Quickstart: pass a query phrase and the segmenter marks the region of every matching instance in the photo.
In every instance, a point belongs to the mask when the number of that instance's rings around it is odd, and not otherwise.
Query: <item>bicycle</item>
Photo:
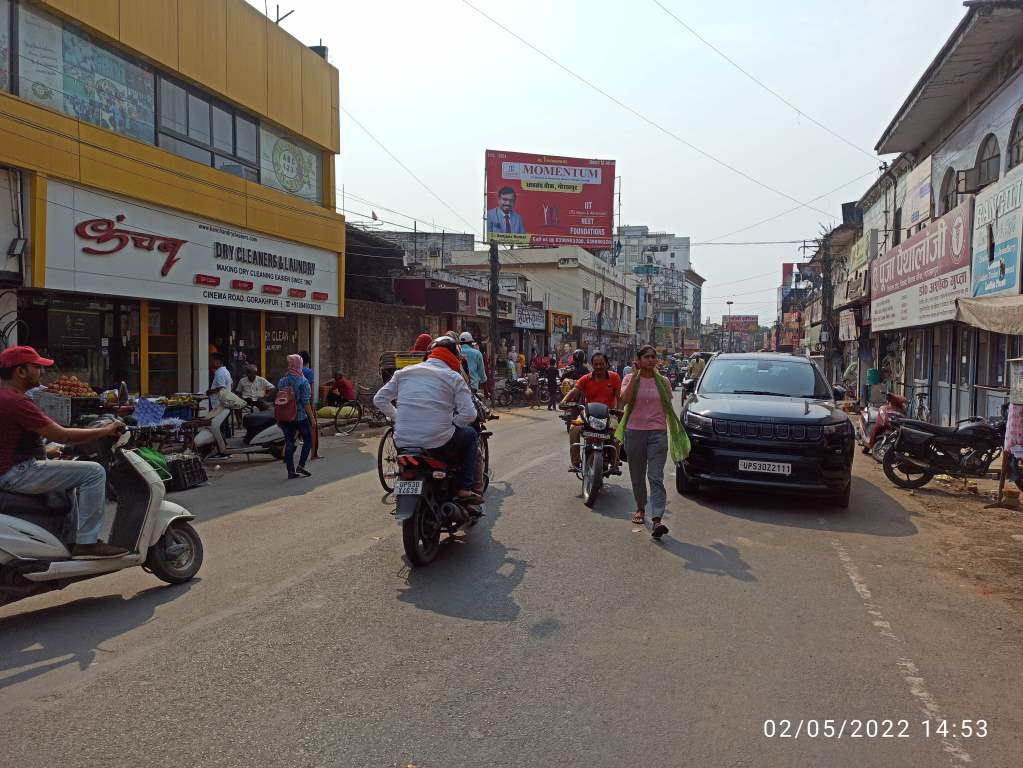
[[[343,401],[334,413],[334,422],[335,434],[346,436],[351,434],[359,424],[365,421],[371,426],[380,426],[386,423],[388,418],[373,405],[372,398],[375,391],[357,384],[357,394],[356,399]]]

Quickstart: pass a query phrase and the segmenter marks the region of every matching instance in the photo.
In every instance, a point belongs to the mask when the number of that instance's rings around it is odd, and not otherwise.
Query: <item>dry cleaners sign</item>
[[[46,288],[99,294],[296,313],[337,316],[338,308],[338,254],[274,238],[153,206],[134,204],[127,199],[52,180],[48,185]]]

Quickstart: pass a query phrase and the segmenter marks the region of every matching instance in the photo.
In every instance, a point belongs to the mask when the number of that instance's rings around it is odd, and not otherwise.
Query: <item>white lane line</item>
[[[497,481],[508,481],[518,475],[535,467],[545,463],[565,452],[560,450],[535,458],[496,478]]]
[[[892,625],[884,616],[881,606],[874,600],[868,585],[851,557],[840,540],[834,537],[831,543],[851,583],[863,602],[866,612],[872,617],[871,622],[881,636],[889,641],[900,642],[893,630]],[[919,669],[912,659],[901,655],[896,663],[900,674],[910,693],[917,701],[923,714],[931,721],[945,719],[933,695],[927,690],[924,679]],[[943,749],[948,756],[953,767],[972,763],[972,759],[956,738],[943,737],[941,741]],[[822,528],[828,524],[822,516],[818,520]]]

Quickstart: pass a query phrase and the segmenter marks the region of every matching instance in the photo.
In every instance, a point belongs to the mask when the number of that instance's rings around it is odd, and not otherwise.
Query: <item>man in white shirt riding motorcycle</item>
[[[459,466],[457,499],[476,504],[483,500],[473,489],[478,450],[478,433],[470,426],[478,417],[468,385],[462,376],[458,345],[454,339],[443,336],[432,340],[427,361],[398,370],[373,398],[374,405],[394,423],[394,441],[398,448],[424,448]]]

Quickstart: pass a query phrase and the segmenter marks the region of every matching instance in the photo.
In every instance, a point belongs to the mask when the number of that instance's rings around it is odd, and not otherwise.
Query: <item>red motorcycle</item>
[[[857,432],[857,439],[862,447],[862,453],[871,455],[876,461],[881,462],[897,436],[897,431],[891,421],[892,416],[906,417],[907,411],[907,398],[890,392],[886,394],[887,402],[879,407],[869,406],[861,412]]]

